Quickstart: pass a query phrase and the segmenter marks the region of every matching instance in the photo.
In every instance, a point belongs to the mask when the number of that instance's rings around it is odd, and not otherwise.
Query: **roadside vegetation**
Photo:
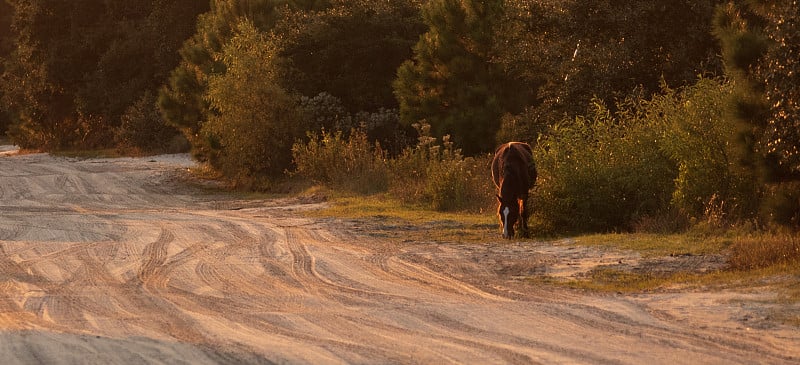
[[[634,2],[518,0],[493,1],[415,0],[315,0],[105,1],[5,0],[0,5],[0,130],[23,149],[91,156],[96,153],[140,154],[191,151],[209,176],[220,176],[240,190],[265,192],[323,186],[335,197],[326,215],[366,214],[430,228],[419,235],[472,241],[493,240],[495,199],[488,166],[494,146],[512,139],[531,143],[540,176],[532,195],[531,229],[543,238],[603,234],[583,241],[653,254],[726,254],[729,272],[779,272],[797,283],[800,259],[800,65],[796,62],[800,41],[797,1],[673,1],[639,0]],[[595,282],[608,282],[613,287],[658,287],[664,278],[598,270]]]

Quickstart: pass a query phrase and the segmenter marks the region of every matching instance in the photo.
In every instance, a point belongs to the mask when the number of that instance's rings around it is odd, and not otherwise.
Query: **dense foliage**
[[[467,153],[488,152],[495,146],[494,136],[499,128],[499,118],[504,111],[514,107],[507,105],[522,88],[512,86],[512,82],[498,67],[490,61],[493,56],[494,33],[498,22],[502,20],[503,2],[499,0],[481,1],[431,0],[422,7],[422,16],[428,29],[415,46],[413,60],[406,61],[398,70],[395,92],[400,103],[401,120],[408,125],[424,120],[431,125],[436,135],[452,134]]]
[[[206,138],[211,149],[210,160],[211,164],[236,182],[250,188],[267,187],[270,178],[282,174],[291,161],[291,147],[294,140],[304,134],[303,115],[296,110],[294,97],[275,82],[277,68],[273,64],[277,59],[275,47],[264,39],[264,35],[244,19],[234,30],[234,36],[223,48],[220,59],[227,72],[210,76],[208,81],[207,100],[213,113],[202,126],[200,133]]]
[[[739,135],[736,143],[740,146],[739,162],[756,173],[765,185],[766,193],[762,202],[763,213],[766,219],[800,228],[800,89],[800,63],[800,34],[797,30],[797,24],[800,19],[800,3],[795,0],[779,1],[735,1],[719,7],[716,17],[715,34],[721,39],[727,72],[736,83],[736,91],[731,100],[733,112],[731,118],[737,121]]]
[[[11,29],[11,25],[14,13],[13,8],[10,4],[4,1],[0,1],[0,75],[4,74],[5,66],[3,60],[8,58],[14,48],[14,44]],[[0,88],[0,136],[5,133],[11,121],[11,113],[2,105],[3,95],[3,88]]]
[[[6,59],[2,80],[3,109],[11,114],[9,133],[16,143],[23,147],[49,149],[110,147],[115,140],[114,135],[121,123],[121,116],[132,106],[158,87],[179,59],[175,51],[194,29],[194,17],[206,7],[203,3],[189,0],[131,2],[90,0],[70,1],[43,0],[27,1],[7,0],[13,8],[13,49]]]
[[[751,217],[755,214],[754,200],[758,193],[751,175],[734,162],[735,149],[728,144],[733,134],[733,123],[725,118],[726,100],[730,93],[729,83],[703,78],[697,84],[677,91],[666,89],[649,99],[632,96],[614,106],[615,112],[597,100],[586,115],[560,123],[540,139],[535,152],[541,175],[534,197],[537,224],[542,231],[583,231],[644,229],[675,230],[686,222],[703,220],[711,211],[734,221]]]
[[[541,177],[534,194],[534,220],[540,231],[585,231],[657,228],[675,230],[713,215],[725,221],[752,220],[800,226],[800,135],[797,0],[555,1],[543,0],[456,1],[452,0],[151,0],[134,2],[115,0],[3,0],[0,4],[0,129],[21,147],[46,150],[120,147],[136,151],[173,151],[188,143],[196,158],[242,186],[262,190],[296,170],[293,176],[364,193],[382,191],[439,209],[489,209],[492,187],[484,166],[487,155],[500,142],[519,140],[534,144]]]
[[[346,191],[361,193],[389,192],[405,203],[437,210],[463,210],[482,211],[495,201],[490,182],[485,178],[485,169],[490,161],[489,156],[479,157],[464,157],[447,135],[441,140],[431,136],[431,126],[426,124],[415,124],[419,137],[417,143],[406,148],[396,157],[389,159],[379,143],[371,144],[364,130],[353,130],[346,139],[341,132],[331,133],[311,134],[309,143],[297,142],[292,149],[297,168],[295,174],[311,181]]]

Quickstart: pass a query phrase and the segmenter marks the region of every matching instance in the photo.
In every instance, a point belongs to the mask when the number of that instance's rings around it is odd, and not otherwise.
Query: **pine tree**
[[[225,66],[221,59],[223,48],[233,36],[235,26],[245,18],[261,31],[269,31],[281,18],[280,12],[285,4],[292,8],[304,8],[309,9],[323,7],[328,1],[316,0],[212,0],[210,10],[198,17],[196,33],[186,41],[180,50],[181,62],[170,74],[168,84],[159,90],[158,107],[167,123],[181,130],[192,146],[195,157],[203,161],[210,157],[210,147],[200,132],[203,123],[209,119],[212,113],[205,98],[205,94],[208,88],[208,78],[225,74]]]
[[[424,120],[430,124],[435,136],[452,135],[457,145],[468,155],[493,150],[502,113],[509,108],[503,94],[503,90],[508,82],[497,66],[491,62],[493,33],[503,11],[503,2],[499,0],[483,1],[431,0],[423,6],[422,14],[429,31],[422,35],[414,48],[413,60],[407,61],[399,68],[394,87],[395,95],[399,101],[401,118],[404,123],[411,124]]]
[[[134,2],[119,0],[6,0],[13,8],[13,26],[15,44],[2,75],[3,109],[11,112],[14,122],[8,130],[14,142],[25,147],[49,150],[67,148],[111,147],[123,113],[160,85],[177,62],[175,51],[192,30],[195,15],[203,9],[202,3],[190,0],[155,0]]]
[[[75,146],[88,140],[101,140],[108,136],[108,131],[79,113],[78,97],[77,92],[84,81],[84,76],[96,63],[99,57],[98,50],[105,41],[102,37],[88,37],[103,21],[95,12],[106,13],[105,4],[98,0],[83,0],[70,2],[50,0],[25,1],[14,0],[9,2],[15,9],[13,22],[16,33],[16,46],[0,82],[4,90],[5,107],[11,109],[17,120],[8,133],[19,146],[30,148],[57,149]]]
[[[13,49],[14,43],[14,38],[11,31],[11,25],[14,13],[14,9],[7,1],[0,1],[0,75],[4,74],[6,60],[10,55]],[[7,108],[4,104],[3,90],[0,87],[0,137],[4,136],[8,126],[11,120],[11,116]]]
[[[739,126],[739,138],[737,142],[741,147],[741,162],[752,170],[764,183],[764,199],[761,209],[768,220],[800,228],[800,86],[800,66],[797,61],[800,57],[800,35],[796,27],[800,18],[800,6],[796,0],[767,1],[761,0],[728,2],[718,8],[715,25],[715,33],[722,43],[727,73],[731,77],[738,89],[732,102],[735,117]]]

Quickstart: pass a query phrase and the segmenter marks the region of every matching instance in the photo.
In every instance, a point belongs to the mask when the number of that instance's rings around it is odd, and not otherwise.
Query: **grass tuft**
[[[800,266],[800,234],[778,233],[771,234],[763,234],[740,237],[735,240],[731,247],[731,252],[729,260],[732,268],[743,270],[749,270],[763,268],[778,265]]]

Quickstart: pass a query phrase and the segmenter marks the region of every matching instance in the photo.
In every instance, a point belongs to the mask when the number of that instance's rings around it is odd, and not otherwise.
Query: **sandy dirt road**
[[[635,296],[589,295],[514,280],[514,262],[558,264],[558,252],[575,249],[540,243],[514,245],[498,241],[487,245],[402,243],[373,237],[342,221],[304,218],[295,211],[312,207],[299,201],[238,201],[229,197],[205,194],[185,185],[177,176],[191,164],[187,156],[78,160],[40,154],[8,156],[0,156],[0,358],[3,364],[182,364],[442,364],[453,363],[480,364],[670,364],[795,363],[800,360],[800,335],[795,328],[777,324],[748,327],[741,318],[758,312],[748,307],[768,293],[667,293]],[[510,270],[495,270],[498,262]]]

